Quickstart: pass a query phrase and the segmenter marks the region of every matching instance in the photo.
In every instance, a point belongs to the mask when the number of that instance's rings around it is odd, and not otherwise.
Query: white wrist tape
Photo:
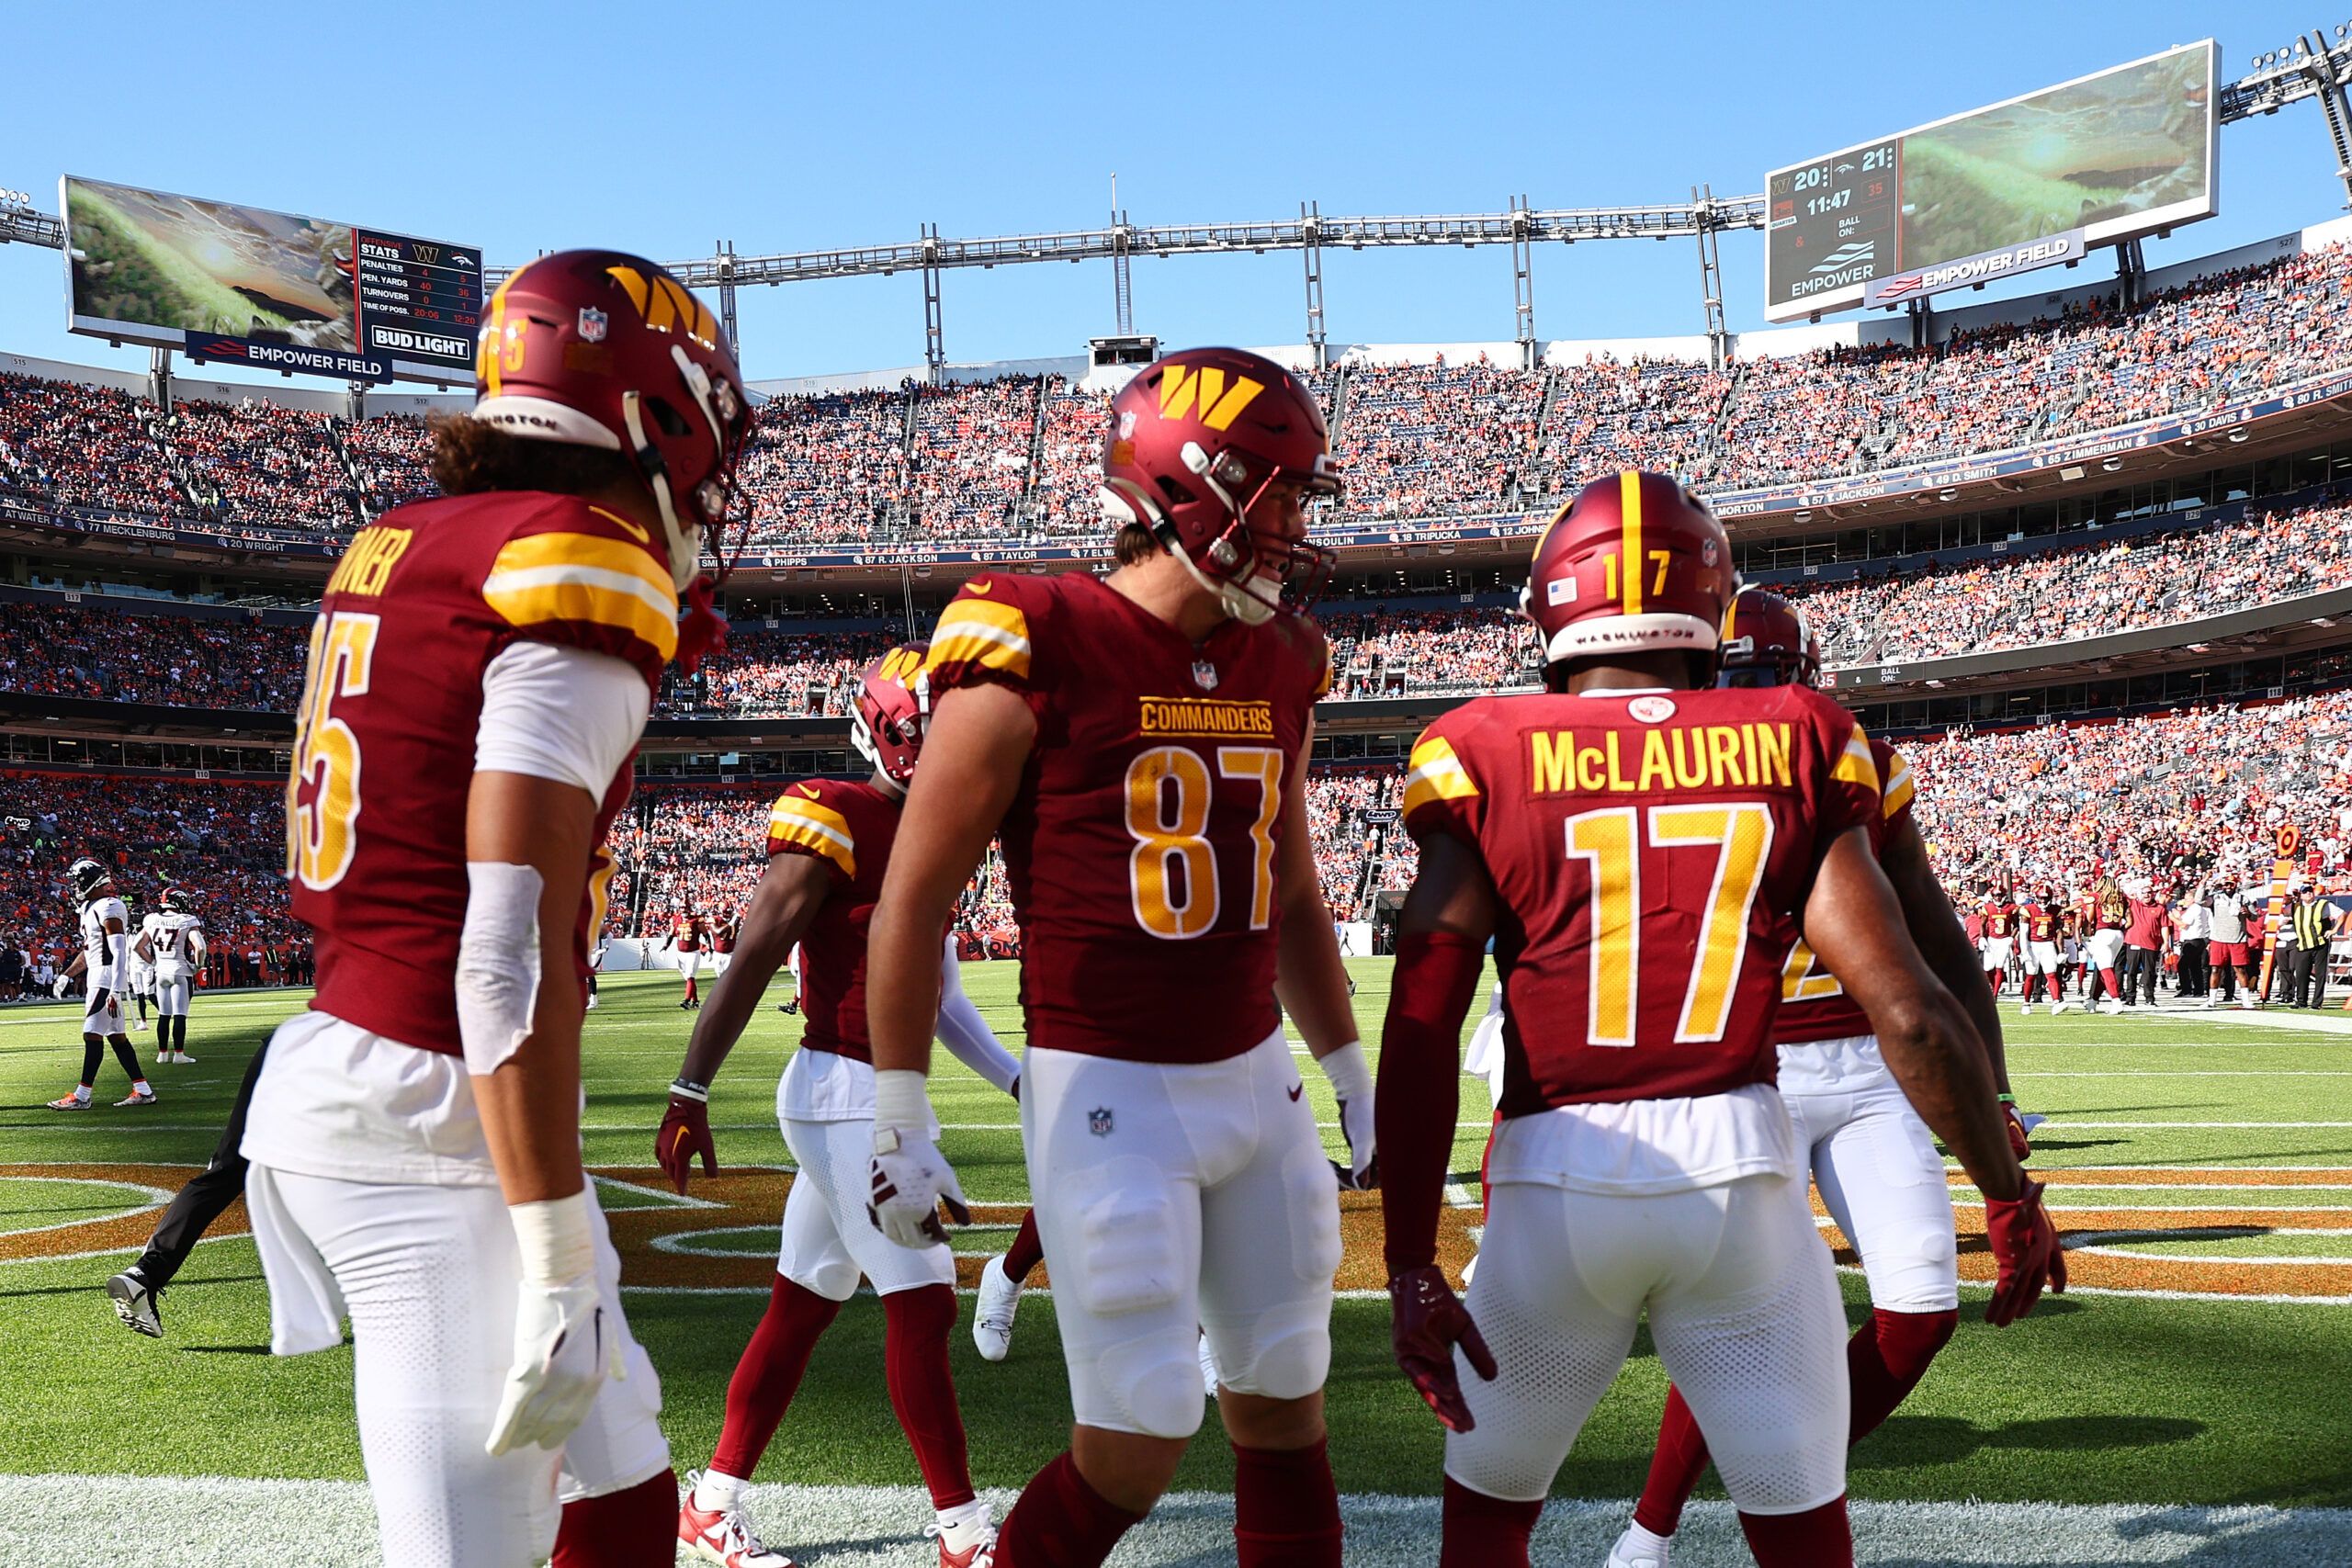
[[[569,1197],[509,1205],[508,1213],[517,1238],[523,1283],[533,1286],[556,1287],[576,1284],[592,1277],[594,1262],[594,1247],[589,1195],[585,1189]]]
[[[1359,1100],[1370,1098],[1374,1091],[1374,1081],[1360,1042],[1351,1043],[1319,1058],[1318,1063],[1339,1100]]]
[[[877,1130],[928,1132],[933,1119],[927,1094],[926,1075],[917,1070],[893,1069],[875,1072],[875,1125]]]
[[[464,1056],[469,1075],[488,1076],[507,1060],[529,1033],[541,976],[537,910],[544,882],[535,868],[506,863],[467,863],[469,890],[455,974],[456,999]]]

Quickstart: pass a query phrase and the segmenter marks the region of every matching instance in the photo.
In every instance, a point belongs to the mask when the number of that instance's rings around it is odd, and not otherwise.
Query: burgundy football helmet
[[[1289,534],[1262,503],[1277,486],[1293,486],[1304,496],[1338,497],[1343,485],[1330,456],[1327,423],[1313,394],[1295,375],[1260,355],[1224,347],[1171,353],[1141,371],[1112,400],[1100,497],[1107,519],[1147,525],[1233,616],[1250,625],[1262,624],[1278,610],[1298,614],[1312,605],[1330,575],[1332,554]]]
[[[1717,685],[1726,687],[1815,685],[1821,669],[1819,644],[1800,611],[1783,596],[1764,588],[1750,586],[1737,590],[1724,616],[1719,638]]]
[[[911,778],[932,709],[925,663],[929,644],[918,641],[895,647],[865,670],[855,699],[851,735],[855,750],[887,777],[903,788]]]
[[[658,264],[625,253],[579,249],[543,256],[512,272],[490,299],[479,337],[475,418],[520,437],[575,444],[620,452],[631,458],[663,518],[673,578],[682,592],[696,579],[703,539],[718,549],[733,497],[736,470],[751,428],[751,405],[734,357],[714,313]]]
[[[1536,543],[1520,609],[1537,627],[1544,662],[1638,651],[1712,652],[1736,585],[1726,533],[1707,504],[1667,475],[1630,469],[1590,482],[1556,513]]]

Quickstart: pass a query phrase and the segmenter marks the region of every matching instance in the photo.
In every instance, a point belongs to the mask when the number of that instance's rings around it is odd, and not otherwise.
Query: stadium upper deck
[[[1675,470],[1712,493],[1744,538],[1837,528],[1889,513],[1993,503],[2304,446],[2352,427],[2352,219],[2153,273],[2136,304],[2102,283],[1936,317],[1934,342],[1913,348],[1904,321],[1879,319],[1739,335],[1729,367],[1710,370],[1702,337],[1554,342],[1535,370],[1518,369],[1512,344],[1354,345],[1315,374],[1352,482],[1347,505],[1327,535],[1344,550],[1381,552],[1409,541],[1446,541],[1471,556],[1501,549],[1590,474],[1632,463]],[[1092,559],[1101,549],[1089,468],[1102,399],[1122,374],[1075,359],[960,367],[937,387],[900,371],[769,384],[745,473],[753,575],[894,573],[901,563]],[[339,396],[176,378],[168,410],[141,378],[0,355],[0,525],[106,547],[135,542],[317,561],[358,521],[430,491],[422,415],[458,399],[378,395],[356,422]],[[1305,367],[1306,348],[1271,351]]]

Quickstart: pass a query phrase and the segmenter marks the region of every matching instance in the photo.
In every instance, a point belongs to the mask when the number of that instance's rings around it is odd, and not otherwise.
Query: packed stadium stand
[[[1889,321],[1743,335],[1719,367],[1698,339],[1551,344],[1525,369],[1509,344],[1348,348],[1311,374],[1350,481],[1345,504],[1321,520],[1341,554],[1322,618],[1334,662],[1308,799],[1317,872],[1336,918],[1376,921],[1412,876],[1413,846],[1396,827],[1400,761],[1418,728],[1467,694],[1532,688],[1536,671],[1514,597],[1527,537],[1577,484],[1633,463],[1678,472],[1719,502],[1746,574],[1795,595],[1820,633],[1838,694],[1913,758],[1930,851],[1955,890],[1992,875],[2079,887],[2098,873],[2139,868],[2182,886],[2209,874],[2252,875],[2291,828],[2312,872],[2343,876],[2352,838],[2352,238],[2342,222],[2158,274],[2134,300],[2102,284],[1957,313],[1917,347]],[[349,531],[433,491],[427,398],[290,397],[184,381],[166,408],[123,376],[17,361],[0,390],[0,844],[9,869],[0,939],[59,949],[62,867],[85,852],[121,865],[141,906],[166,882],[195,887],[225,942],[215,983],[300,977],[301,945],[277,875],[284,818],[277,784],[300,690],[310,602]],[[845,725],[857,672],[886,647],[922,629],[969,571],[1093,564],[1106,543],[1092,481],[1110,378],[1076,361],[961,370],[941,384],[770,383],[741,474],[752,552],[725,592],[734,632],[697,672],[666,677],[639,764],[640,790],[614,830],[609,935],[656,934],[680,911],[740,909],[759,873],[765,807],[784,777],[857,772]],[[964,895],[957,927],[968,956],[1009,955],[1019,944],[1001,867],[991,859]]]

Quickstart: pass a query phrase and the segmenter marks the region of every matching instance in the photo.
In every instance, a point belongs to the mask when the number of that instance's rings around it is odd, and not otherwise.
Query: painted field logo
[[[2068,1252],[2071,1288],[2094,1293],[2352,1303],[2352,1168],[2246,1169],[2211,1168],[2044,1171],[2050,1207]],[[776,1227],[793,1176],[786,1170],[741,1167],[695,1181],[688,1197],[676,1197],[655,1173],[639,1168],[602,1168],[594,1171],[628,1289],[768,1291],[774,1277]],[[196,1168],[188,1166],[40,1163],[0,1166],[0,1206],[9,1227],[0,1231],[0,1263],[126,1255],[144,1244],[164,1203]],[[1342,1291],[1375,1295],[1384,1288],[1381,1217],[1377,1193],[1340,1193],[1344,1253],[1337,1283]],[[955,1233],[959,1285],[973,1288],[986,1258],[1003,1250],[1025,1212],[1020,1204],[974,1204],[975,1226]],[[1988,1285],[1995,1276],[1975,1191],[1955,1176],[1962,1278]],[[1475,1254],[1478,1208],[1449,1206],[1441,1212],[1440,1260],[1454,1279]],[[249,1229],[242,1203],[215,1224],[207,1239],[243,1236]],[[1816,1205],[1818,1222],[1840,1265],[1855,1266],[1853,1250]]]

